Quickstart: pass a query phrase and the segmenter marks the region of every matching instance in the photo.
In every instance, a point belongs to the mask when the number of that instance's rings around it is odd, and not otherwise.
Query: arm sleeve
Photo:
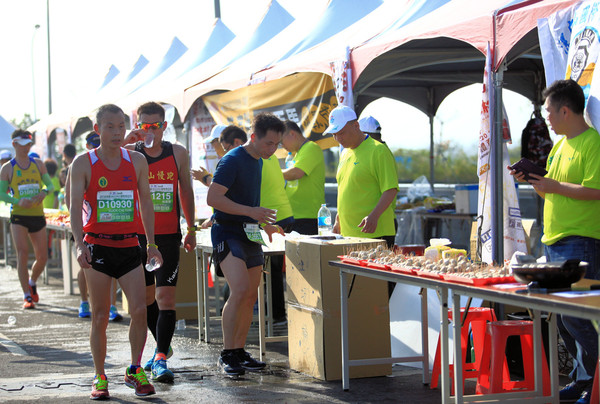
[[[4,180],[0,181],[0,201],[2,201],[13,204],[18,204],[19,200],[15,198],[7,193],[8,187],[8,181]]]
[[[42,180],[43,182],[46,186],[46,189],[50,194],[53,190],[54,192],[54,186],[50,177],[47,173],[42,176]]]

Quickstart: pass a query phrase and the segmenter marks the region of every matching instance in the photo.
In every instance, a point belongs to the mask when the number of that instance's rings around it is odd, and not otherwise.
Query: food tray
[[[459,274],[444,274],[443,279],[448,281],[453,282],[471,285],[478,286],[505,283],[510,283],[514,282],[514,277],[510,276],[499,277],[477,278],[470,278],[458,275]]]
[[[396,272],[405,274],[414,275],[415,271],[413,268],[404,267],[393,265],[391,265],[390,268],[392,272]]]
[[[356,258],[348,257],[344,255],[337,256],[342,262],[355,265],[364,266],[363,262],[365,261]]]
[[[441,280],[442,278],[442,274],[441,274],[426,270],[415,270],[414,272],[416,275],[428,278]]]
[[[384,270],[388,271],[391,269],[390,265],[377,263],[375,262],[365,261],[368,268],[375,269]]]

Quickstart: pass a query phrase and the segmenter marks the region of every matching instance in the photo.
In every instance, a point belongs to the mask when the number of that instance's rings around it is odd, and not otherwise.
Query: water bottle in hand
[[[331,214],[330,210],[326,206],[326,204],[322,204],[318,212],[318,235],[327,235],[331,234],[333,229],[332,222]]]
[[[293,167],[294,163],[293,162],[293,156],[291,152],[288,152],[288,153],[285,159],[285,168],[287,169]]]
[[[156,258],[155,259],[154,257],[150,259],[150,263],[145,264],[145,268],[148,272],[152,272],[159,268],[160,266]]]

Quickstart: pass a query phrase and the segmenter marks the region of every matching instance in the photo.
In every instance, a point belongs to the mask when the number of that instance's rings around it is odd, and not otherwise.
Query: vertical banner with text
[[[492,119],[490,107],[490,100],[493,96],[493,88],[491,80],[491,54],[488,46],[484,76],[481,116],[481,126],[479,139],[478,162],[479,189],[478,202],[478,243],[481,247],[481,261],[492,264],[492,231],[491,227],[492,217],[491,206],[492,202],[491,195],[491,172],[490,168],[491,154],[491,125]],[[503,140],[502,149],[503,156],[502,167],[498,167],[503,171],[502,191],[503,197],[503,226],[504,248],[504,260],[509,260],[516,251],[527,252],[525,238],[514,180],[506,168],[509,164],[508,149],[506,143],[510,138],[508,131],[508,123],[503,119]]]

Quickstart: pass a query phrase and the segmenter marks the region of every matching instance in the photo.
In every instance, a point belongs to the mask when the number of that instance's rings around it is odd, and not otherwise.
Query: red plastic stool
[[[465,379],[478,377],[481,364],[487,322],[496,321],[495,313],[492,309],[481,307],[470,307],[464,324],[461,329],[461,341],[463,380],[463,390]],[[440,350],[440,339],[439,336],[434,361],[432,372],[432,379],[430,385],[432,389],[438,386],[441,365]],[[474,362],[466,362],[469,337],[471,331],[473,339],[473,348],[475,352],[475,358]],[[453,395],[453,365],[450,364],[451,390]],[[448,313],[449,320],[452,321],[453,315],[452,309]],[[461,317],[464,317],[465,308],[461,308]]]
[[[516,390],[530,391],[535,389],[535,379],[533,361],[533,321],[508,320],[492,322],[487,325],[487,329],[482,358],[482,364],[487,362],[488,366],[481,366],[476,389],[476,394],[501,393]],[[520,336],[524,373],[524,381],[511,381],[507,368],[507,362],[505,352],[508,336]],[[543,395],[550,395],[550,375],[543,345],[542,346],[542,355]]]

